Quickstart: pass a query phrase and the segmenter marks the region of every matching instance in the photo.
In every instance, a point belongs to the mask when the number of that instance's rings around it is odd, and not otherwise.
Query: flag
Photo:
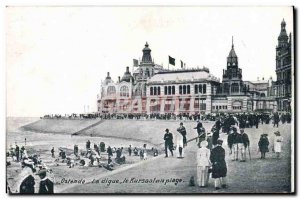
[[[170,55],[169,57],[169,64],[170,64],[174,66],[175,66],[175,58],[172,58]]]
[[[183,68],[183,64],[184,65],[182,60],[180,60],[181,62],[181,68]]]
[[[134,67],[138,67],[138,60],[137,59],[133,59],[133,65]]]

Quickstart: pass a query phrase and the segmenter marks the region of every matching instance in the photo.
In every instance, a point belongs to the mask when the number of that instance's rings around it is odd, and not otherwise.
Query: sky
[[[226,67],[226,58],[230,52],[233,37],[235,50],[239,60],[239,66],[243,71],[243,80],[256,80],[263,77],[267,79],[271,77],[275,80],[275,50],[282,20],[286,21],[287,32],[293,32],[293,13],[291,7],[179,7],[172,6],[156,7],[117,7],[101,6],[87,7],[73,6],[61,7],[57,6],[49,7],[20,7],[7,7],[5,12],[6,60],[6,105],[7,116],[40,116],[57,113],[61,114],[80,113],[84,112],[84,106],[89,106],[89,111],[97,111],[97,96],[100,92],[101,81],[105,78],[108,71],[116,82],[118,76],[122,76],[127,65],[132,69],[132,60],[142,58],[142,50],[147,40],[152,51],[152,57],[156,63],[168,68],[168,54],[176,59],[176,65],[169,68],[180,68],[180,60],[186,63],[187,68],[207,66],[214,76],[221,78],[222,72]]]

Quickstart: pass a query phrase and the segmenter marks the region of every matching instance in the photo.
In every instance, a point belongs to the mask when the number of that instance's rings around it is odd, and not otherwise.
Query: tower
[[[286,30],[286,23],[284,19],[283,19],[281,23],[281,28],[280,33],[278,37],[278,43],[276,47],[276,71],[275,69],[277,79],[273,87],[274,91],[273,95],[275,95],[277,99],[278,110],[281,111],[290,111],[291,85],[292,80],[291,73],[291,49],[292,37],[291,32],[288,37]]]
[[[234,48],[233,37],[232,38],[232,44],[231,49],[228,56],[227,57],[227,66],[226,70],[223,70],[223,81],[222,79],[223,87],[223,93],[231,95],[232,94],[240,94],[243,90],[242,71],[243,70],[239,68],[238,59],[237,55]]]

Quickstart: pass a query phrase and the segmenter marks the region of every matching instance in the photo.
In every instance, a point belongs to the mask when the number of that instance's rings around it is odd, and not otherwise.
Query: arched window
[[[154,87],[154,95],[157,95],[157,87]]]
[[[167,95],[167,86],[165,86],[164,89],[164,95]]]
[[[171,86],[168,86],[168,95],[171,95]]]
[[[190,94],[190,85],[187,85],[187,94]]]
[[[183,85],[183,94],[186,94],[186,85]]]
[[[261,93],[260,96],[261,97],[265,97],[265,93]]]
[[[182,86],[180,84],[179,89],[179,94],[182,94]]]
[[[203,87],[203,94],[206,94],[206,84],[204,84]]]
[[[115,95],[116,93],[116,91],[115,86],[109,86],[107,90],[107,94],[108,96],[111,95]]]
[[[128,86],[122,86],[120,89],[120,96],[123,97],[129,97],[129,90]]]
[[[202,85],[200,83],[199,88],[199,93],[202,93]]]
[[[156,88],[158,89],[157,92],[158,95],[160,95],[160,87]]]
[[[153,87],[150,87],[150,95],[153,95]]]
[[[175,95],[175,86],[172,86],[172,95]]]
[[[195,91],[194,90],[195,94],[198,94],[198,85],[193,86],[195,87],[194,89]]]

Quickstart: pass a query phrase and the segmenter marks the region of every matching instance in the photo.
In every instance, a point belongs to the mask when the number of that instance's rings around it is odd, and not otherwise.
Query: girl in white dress
[[[209,177],[209,172],[208,172],[210,165],[211,167],[210,158],[210,150],[206,147],[208,146],[208,142],[207,141],[203,141],[200,143],[200,147],[197,152],[197,182],[198,186],[202,187],[206,187],[208,183]]]
[[[274,152],[276,153],[276,157],[279,158],[280,158],[280,155],[282,146],[283,138],[278,130],[277,132],[273,133],[275,134],[274,141]]]

